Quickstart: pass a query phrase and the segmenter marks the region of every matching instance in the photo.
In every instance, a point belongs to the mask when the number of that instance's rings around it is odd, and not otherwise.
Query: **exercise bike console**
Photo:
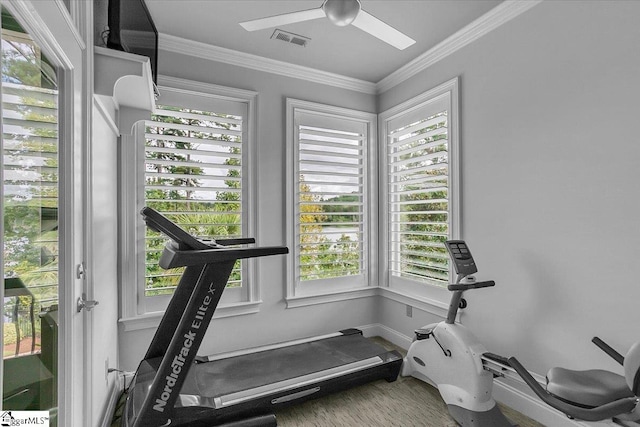
[[[474,260],[469,249],[464,241],[460,240],[449,240],[444,243],[447,249],[453,262],[454,268],[456,272],[459,276],[467,276],[475,273],[478,271]]]

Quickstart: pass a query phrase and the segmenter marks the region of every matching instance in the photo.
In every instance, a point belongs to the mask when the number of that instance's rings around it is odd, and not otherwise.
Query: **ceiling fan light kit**
[[[317,19],[325,17],[336,26],[346,26],[350,24],[391,45],[400,50],[404,49],[414,44],[415,40],[363,10],[359,0],[325,0],[320,8],[294,12],[243,22],[239,24],[248,31],[254,31],[301,22]]]
[[[331,22],[337,26],[346,26],[350,24],[354,21],[361,10],[361,4],[359,0],[325,0],[322,6],[322,8],[326,16]]]

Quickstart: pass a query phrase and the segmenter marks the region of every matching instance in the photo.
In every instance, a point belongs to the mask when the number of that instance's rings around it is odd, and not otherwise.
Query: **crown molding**
[[[376,83],[377,93],[382,93],[403,82],[448,56],[523,13],[544,0],[505,0],[505,1],[452,35],[426,52]]]
[[[214,61],[299,79],[369,94],[377,94],[375,83],[298,65],[233,50],[164,34],[159,34],[159,49],[198,57]]]
[[[246,102],[257,98],[259,92],[234,88],[208,83],[199,82],[170,76],[158,75],[158,82],[159,90],[162,91],[164,86],[170,88],[175,91],[180,91],[185,93],[210,94],[214,94],[217,98],[221,97],[233,101]]]
[[[209,60],[308,81],[368,94],[380,94],[416,75],[434,64],[537,5],[544,0],[505,0],[505,1],[429,50],[376,83],[276,60],[165,34],[159,34],[159,49],[172,52],[191,55]]]

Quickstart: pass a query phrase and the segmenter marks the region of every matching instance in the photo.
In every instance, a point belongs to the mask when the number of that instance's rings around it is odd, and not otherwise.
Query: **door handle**
[[[82,311],[83,310],[90,311],[96,306],[100,303],[99,302],[95,300],[86,300],[86,294],[83,294],[81,298],[80,296],[77,301],[77,311],[78,313]]]

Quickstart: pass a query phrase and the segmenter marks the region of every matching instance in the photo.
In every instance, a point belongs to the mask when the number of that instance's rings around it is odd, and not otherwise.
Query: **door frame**
[[[84,294],[91,297],[92,293],[85,275],[77,275],[77,265],[86,264],[86,199],[89,172],[85,167],[85,143],[91,135],[89,102],[92,90],[92,49],[87,48],[86,40],[92,41],[92,2],[80,1],[69,1],[70,11],[63,0],[34,1],[28,0],[0,0],[2,4],[34,39],[52,63],[56,65],[60,79],[59,98],[59,245],[60,249],[59,288],[58,389],[58,426],[90,425],[91,399],[90,374],[91,347],[87,333],[91,314],[85,311],[77,313],[77,299]],[[0,363],[0,377],[4,373]],[[5,297],[1,288],[0,297]]]

